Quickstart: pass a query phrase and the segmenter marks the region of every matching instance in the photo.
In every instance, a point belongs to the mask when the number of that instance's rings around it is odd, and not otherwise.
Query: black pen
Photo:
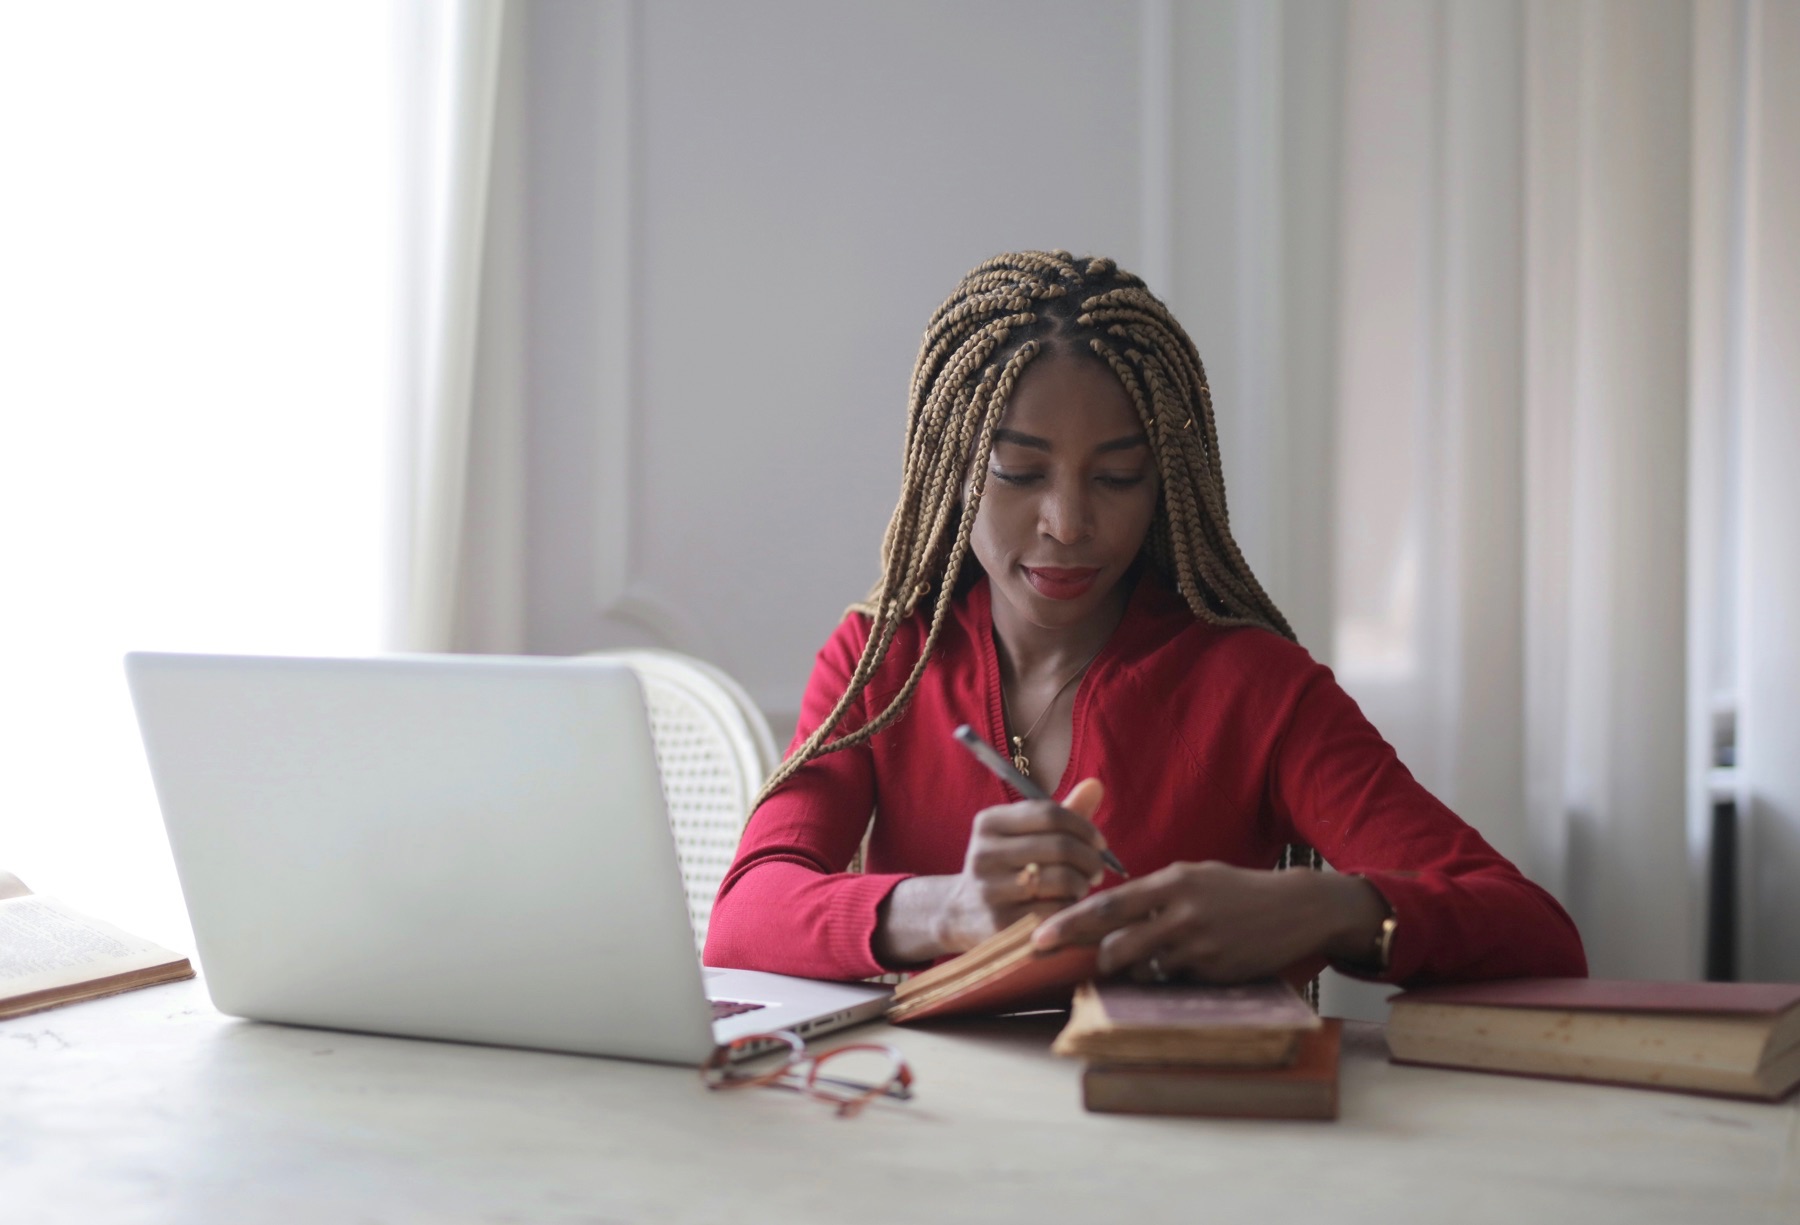
[[[992,773],[1028,799],[1053,801],[1051,796],[1014,766],[1010,761],[976,733],[965,723],[954,730],[953,735],[979,761]],[[1104,863],[1119,876],[1129,878],[1130,874],[1109,848],[1098,851]]]

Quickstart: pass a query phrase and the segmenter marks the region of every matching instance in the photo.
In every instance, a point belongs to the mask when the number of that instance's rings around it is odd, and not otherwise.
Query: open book
[[[181,955],[86,916],[60,902],[33,893],[16,877],[0,872],[0,1019],[195,975],[189,961]]]
[[[1097,951],[1094,946],[1067,946],[1044,954],[1031,945],[1031,934],[1043,920],[1030,914],[962,954],[909,978],[897,987],[887,1013],[889,1021],[900,1022],[958,1015],[1003,1013],[1068,1005],[1075,986],[1094,976]]]

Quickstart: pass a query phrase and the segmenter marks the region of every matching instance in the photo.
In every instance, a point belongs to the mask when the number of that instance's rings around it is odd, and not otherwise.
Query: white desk
[[[918,1074],[918,1098],[846,1120],[795,1094],[761,1089],[709,1095],[691,1071],[615,1061],[354,1035],[233,1021],[213,1011],[200,984],[190,981],[0,1023],[0,1220],[12,1225],[155,1223],[644,1222],[1234,1222],[1238,1221],[1475,1222],[1800,1222],[1800,1104],[1771,1105],[1389,1066],[1376,1026],[1348,1026],[1339,1123],[1239,1122],[1088,1115],[1079,1107],[1078,1065],[1048,1055],[1049,1028],[996,1022],[944,1030],[879,1030],[907,1052]]]

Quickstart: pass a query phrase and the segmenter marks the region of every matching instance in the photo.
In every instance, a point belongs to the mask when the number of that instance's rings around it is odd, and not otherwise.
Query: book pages
[[[0,900],[0,1001],[182,961],[181,955],[83,914],[55,900],[29,893]]]

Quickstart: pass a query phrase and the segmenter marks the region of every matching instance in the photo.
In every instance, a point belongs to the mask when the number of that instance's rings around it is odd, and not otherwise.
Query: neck
[[[1027,622],[1014,608],[1000,600],[990,600],[995,639],[1004,679],[1015,682],[1060,681],[1095,657],[1122,620],[1129,600],[1129,582],[1118,583],[1092,615],[1076,625],[1051,628]]]

